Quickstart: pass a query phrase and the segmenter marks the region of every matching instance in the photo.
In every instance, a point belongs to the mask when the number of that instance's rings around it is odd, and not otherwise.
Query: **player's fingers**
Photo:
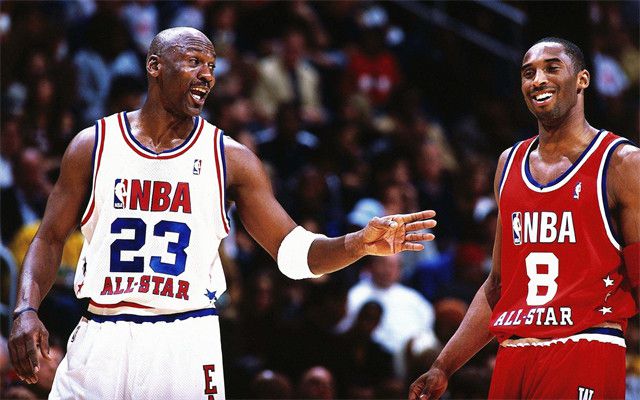
[[[31,370],[36,374],[39,370],[38,353],[38,349],[36,344],[34,340],[28,340],[26,344],[27,357],[31,366]]]
[[[397,216],[402,219],[402,221],[406,223],[415,221],[424,220],[432,218],[437,214],[434,210],[423,210],[425,211],[421,211],[414,213],[408,214],[404,214]]]
[[[39,346],[40,344],[40,351],[42,355],[45,359],[50,360],[51,358],[50,354],[49,337],[48,331],[44,330],[40,333]]]
[[[434,239],[435,237],[433,234],[429,233],[414,233],[410,234],[407,234],[404,239],[408,242],[413,242],[430,241]]]
[[[25,381],[29,383],[31,378],[33,378],[34,372],[33,368],[30,361],[28,354],[27,345],[28,339],[18,339],[15,346],[16,352],[14,367],[19,376]]]
[[[425,229],[430,229],[436,226],[438,221],[430,219],[428,220],[413,222],[409,223],[405,225],[405,229],[408,231],[413,231]]]
[[[418,400],[421,391],[421,387],[415,381],[410,387],[408,400]]]
[[[401,245],[401,250],[404,251],[420,251],[424,249],[424,245],[423,245],[419,243],[406,242]]]
[[[422,400],[435,400],[439,398],[436,391],[432,390],[432,387],[425,387],[420,395],[419,399]]]
[[[9,351],[11,363],[16,373],[20,379],[23,379],[22,374],[22,369],[20,366],[18,355],[18,351],[16,350],[15,341],[11,341],[9,344]]]

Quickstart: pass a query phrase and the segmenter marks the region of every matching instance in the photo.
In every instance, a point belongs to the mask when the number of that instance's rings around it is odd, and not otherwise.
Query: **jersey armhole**
[[[224,131],[216,127],[215,126],[215,131],[214,142],[215,140],[214,148],[216,167],[220,200],[220,217],[222,221],[225,233],[224,237],[230,232],[230,226],[229,219],[225,209],[226,201],[226,164],[224,148]]]
[[[104,144],[105,121],[104,118],[95,122],[95,136],[94,145],[92,153],[92,176],[91,191],[89,196],[86,201],[86,206],[81,219],[81,227],[86,224],[93,213],[95,206],[95,190],[97,177],[99,170]]]
[[[609,164],[612,156],[619,145],[628,144],[638,147],[632,142],[623,138],[619,138],[611,143],[605,151],[598,173],[597,190],[599,206],[606,233],[611,243],[616,249],[621,250],[623,241],[619,233],[614,228],[608,202],[607,189],[607,176]]]
[[[515,143],[511,149],[508,155],[502,170],[501,175],[499,186],[499,190],[498,194],[500,197],[505,182],[511,167],[513,161],[514,155],[517,149],[521,145],[522,141]]]

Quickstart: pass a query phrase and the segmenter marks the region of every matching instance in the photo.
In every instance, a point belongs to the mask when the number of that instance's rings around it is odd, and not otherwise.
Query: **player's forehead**
[[[567,65],[571,65],[571,60],[562,44],[554,42],[540,42],[532,46],[525,54],[522,61],[522,66],[523,66],[540,62],[548,62],[554,60],[559,60]]]
[[[161,32],[163,45],[162,46],[165,50],[164,52],[179,56],[196,53],[215,58],[215,52],[214,47],[210,40],[202,33],[194,29],[180,28],[176,28]]]
[[[215,51],[212,43],[205,37],[197,37],[189,36],[191,37],[186,37],[181,40],[177,40],[171,43],[169,47],[173,52],[180,54],[198,53],[202,53],[211,57],[215,57]]]

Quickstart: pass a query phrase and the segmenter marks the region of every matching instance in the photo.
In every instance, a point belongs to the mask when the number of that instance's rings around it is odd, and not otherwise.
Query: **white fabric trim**
[[[579,171],[582,166],[598,148],[606,136],[606,131],[603,130],[598,132],[597,137],[586,153],[583,153],[579,162],[571,166],[569,173],[558,182],[550,186],[546,186],[542,188],[538,187],[528,179],[526,172],[526,165],[529,161],[529,156],[533,145],[539,142],[539,138],[532,141],[526,151],[520,166],[522,178],[528,188],[533,191],[539,193],[545,193],[553,191],[563,186]]]
[[[574,342],[581,340],[595,341],[605,343],[609,343],[621,346],[626,348],[625,339],[617,336],[604,334],[586,333],[582,334],[578,334],[563,338],[532,342],[523,342],[519,343],[503,344],[503,347],[513,347],[542,346],[549,346],[553,344],[562,343],[564,344],[570,340]]]
[[[603,192],[602,182],[605,171],[605,163],[613,147],[618,145],[621,142],[626,140],[623,138],[618,138],[609,144],[603,155],[598,171],[596,186],[597,186],[597,193],[600,215],[601,215],[605,231],[610,242],[619,252],[622,248],[620,244],[615,238],[613,234],[607,217],[606,210],[608,207],[608,203],[607,194]]]
[[[500,183],[499,192],[499,196],[500,196],[507,180],[509,174],[511,170],[512,165],[515,158],[518,150],[519,148],[522,144],[522,142],[518,142],[515,146],[511,151],[509,155],[509,157],[505,166],[504,167],[504,174]]]
[[[277,263],[280,270],[285,276],[296,280],[308,278],[316,278],[323,275],[317,275],[312,272],[308,264],[308,253],[311,245],[315,239],[326,236],[320,234],[316,234],[307,230],[300,226],[296,226],[283,240],[277,253]]]

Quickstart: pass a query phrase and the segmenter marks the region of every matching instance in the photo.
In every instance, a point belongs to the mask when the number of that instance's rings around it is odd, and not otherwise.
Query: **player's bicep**
[[[640,149],[627,146],[624,158],[618,171],[619,192],[620,204],[620,224],[622,237],[624,244],[630,244],[640,242],[640,173]]]
[[[78,224],[91,189],[92,173],[92,157],[95,138],[93,128],[89,128],[80,132],[69,145],[62,159],[60,175],[49,197],[41,226],[37,235],[42,238],[57,241],[64,241]]]
[[[259,159],[249,150],[245,147],[232,140],[225,138],[225,158],[227,162],[227,175],[230,195],[235,202],[242,223],[249,234],[275,259],[281,242],[286,235],[295,227],[295,223],[275,198],[268,175]]]

